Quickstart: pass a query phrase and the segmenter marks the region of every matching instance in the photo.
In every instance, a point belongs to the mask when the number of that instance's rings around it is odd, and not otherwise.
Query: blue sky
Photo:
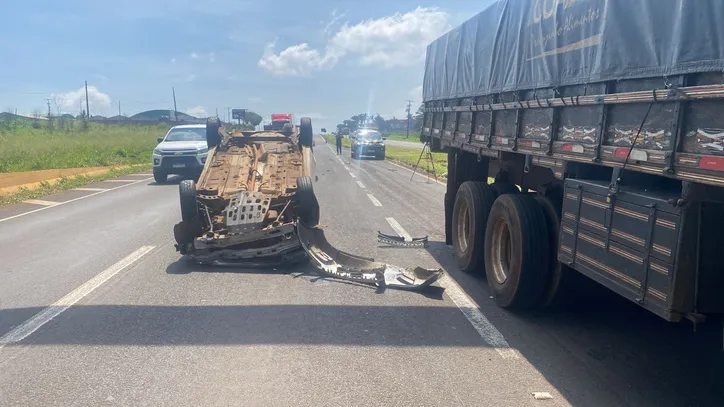
[[[405,99],[420,101],[425,44],[485,8],[491,0],[416,0],[320,1],[258,0],[241,1],[223,0],[126,1],[76,0],[54,1],[26,0],[5,5],[0,20],[0,55],[4,56],[0,69],[0,109],[31,113],[37,109],[47,111],[46,98],[52,98],[52,111],[78,114],[83,82],[87,80],[91,90],[91,114],[116,115],[120,101],[123,114],[128,115],[153,108],[173,108],[171,88],[175,86],[179,110],[197,115],[214,114],[217,107],[222,118],[227,107],[252,109],[267,118],[271,112],[290,112],[312,116],[316,128],[331,127],[353,114],[365,111],[386,116],[404,116]]]

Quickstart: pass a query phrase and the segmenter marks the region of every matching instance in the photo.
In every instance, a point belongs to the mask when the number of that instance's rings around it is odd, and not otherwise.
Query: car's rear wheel
[[[191,180],[182,180],[179,185],[179,189],[181,213],[181,217],[184,222],[190,222],[199,218],[197,199],[197,194],[195,181]]]
[[[221,136],[219,132],[221,125],[219,117],[207,118],[206,131],[206,135],[207,145],[209,149],[218,146],[221,142]]]
[[[313,131],[311,119],[310,117],[302,117],[300,120],[299,135],[299,139],[302,146],[309,147],[313,147]]]
[[[319,223],[320,215],[320,208],[315,194],[313,188],[312,178],[308,176],[302,176],[297,178],[297,190],[295,194],[295,198],[297,202],[296,213],[299,219],[306,225],[311,226],[315,226]]]
[[[158,184],[165,183],[167,180],[168,174],[165,172],[159,169],[154,169],[153,172],[154,181]]]

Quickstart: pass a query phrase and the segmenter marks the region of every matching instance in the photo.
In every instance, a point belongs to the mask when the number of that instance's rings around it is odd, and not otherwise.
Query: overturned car
[[[218,118],[209,119],[206,126],[206,137],[209,151],[207,160],[197,183],[192,180],[182,180],[179,186],[182,221],[174,226],[175,247],[181,254],[191,256],[197,263],[213,265],[274,266],[311,261],[320,272],[333,277],[395,288],[418,289],[429,285],[441,276],[442,271],[417,268],[408,270],[339,251],[326,241],[322,229],[318,228],[320,209],[313,187],[315,161],[313,155],[313,130],[310,118],[303,117],[297,127],[289,124],[278,130],[225,132]]]

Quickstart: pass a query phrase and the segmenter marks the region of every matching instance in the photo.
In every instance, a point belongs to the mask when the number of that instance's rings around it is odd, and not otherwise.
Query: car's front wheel
[[[163,171],[159,169],[154,169],[153,171],[153,175],[154,179],[157,184],[165,183],[167,180],[168,174]]]

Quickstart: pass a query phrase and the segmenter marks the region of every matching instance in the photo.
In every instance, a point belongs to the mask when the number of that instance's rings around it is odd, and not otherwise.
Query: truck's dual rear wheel
[[[504,308],[525,309],[536,305],[540,302],[548,282],[551,248],[549,229],[545,212],[534,196],[522,194],[503,194],[495,201],[490,212],[485,233],[485,247],[484,254],[488,284],[497,303]]]

